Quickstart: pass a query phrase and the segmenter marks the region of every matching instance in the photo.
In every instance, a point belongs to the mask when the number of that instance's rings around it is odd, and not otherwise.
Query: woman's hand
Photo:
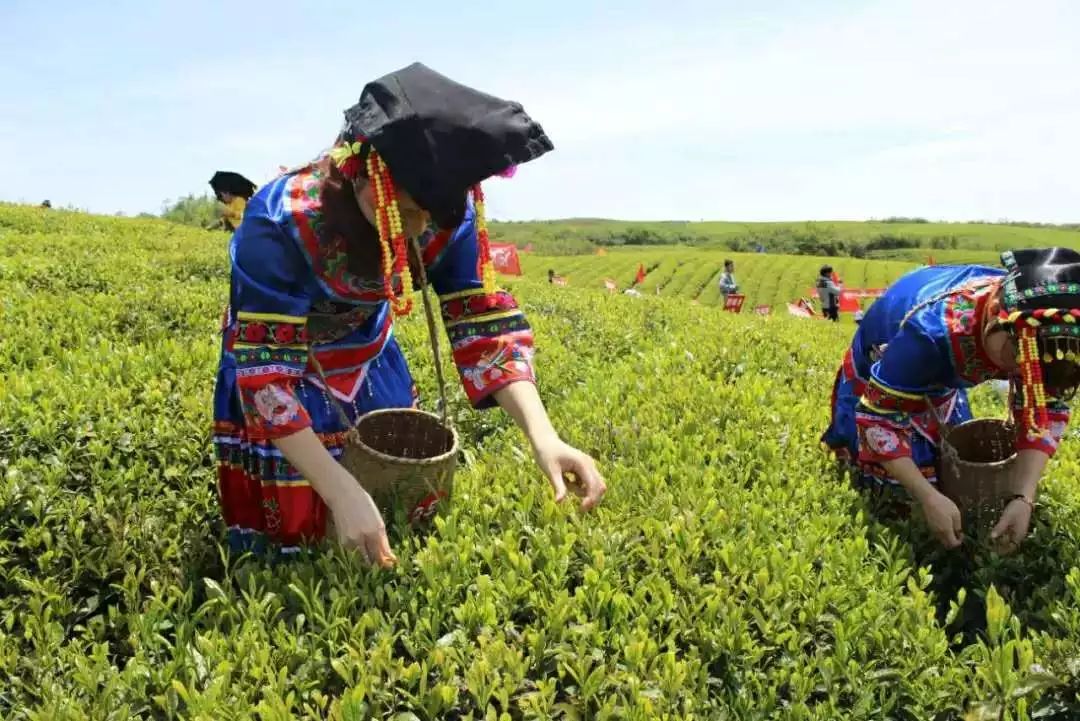
[[[1049,460],[1049,455],[1042,450],[1030,449],[1022,449],[1017,452],[1017,465],[1014,471],[1018,480],[1017,491],[1021,497],[1011,499],[1004,509],[1000,518],[991,533],[991,538],[996,550],[1004,555],[1014,552],[1022,543],[1029,534],[1034,499],[1037,494],[1039,482]]]
[[[283,438],[276,439],[272,442],[311,484],[330,510],[332,516],[328,520],[327,536],[334,530],[339,541],[346,547],[361,552],[367,560],[385,568],[393,566],[397,560],[390,548],[383,520],[372,498],[348,471],[333,458],[310,428]]]
[[[391,550],[384,522],[378,509],[370,495],[357,483],[351,491],[337,495],[327,501],[339,542],[346,548],[360,551],[368,562],[383,568],[393,567],[398,560]]]
[[[963,540],[962,523],[960,511],[953,501],[933,488],[920,502],[925,519],[932,533],[945,548],[951,549],[960,546]]]
[[[548,477],[554,490],[556,503],[565,499],[567,486],[563,476],[568,474],[573,476],[570,486],[574,493],[583,498],[582,510],[588,511],[598,503],[606,491],[606,485],[593,459],[585,453],[563,442],[554,430],[534,384],[530,382],[514,382],[495,392],[495,397],[500,406],[504,408],[526,435],[532,447],[537,464]]]
[[[950,549],[958,547],[963,540],[961,515],[956,505],[932,485],[922,474],[909,455],[882,462],[887,473],[898,481],[919,504],[922,510],[928,526],[932,533],[944,547]]]
[[[998,522],[991,533],[991,539],[999,553],[1006,555],[1016,550],[1027,536],[1029,532],[1032,512],[1032,504],[1025,498],[1013,498],[1006,506]]]
[[[534,454],[537,464],[550,480],[557,503],[563,501],[567,492],[567,484],[564,476],[568,474],[573,476],[569,486],[577,496],[582,497],[582,511],[589,511],[600,501],[606,491],[606,485],[592,457],[585,453],[567,444],[557,437],[553,436],[549,439],[541,442],[534,447]]]

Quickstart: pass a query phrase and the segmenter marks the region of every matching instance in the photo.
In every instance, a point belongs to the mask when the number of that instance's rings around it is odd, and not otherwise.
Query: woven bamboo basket
[[[418,409],[384,409],[371,412],[360,417],[353,429],[340,461],[345,468],[364,485],[384,514],[395,519],[402,513],[410,524],[418,524],[428,521],[450,497],[457,464],[459,440],[455,429],[435,415]]]
[[[1011,496],[1022,492],[1018,485],[1015,471],[1016,459],[1014,426],[1007,421],[990,418],[981,418],[967,421],[952,427],[941,424],[942,436],[939,473],[943,493],[955,502],[962,512],[990,517],[999,512],[1005,500]]]
[[[388,524],[405,522],[409,526],[423,526],[447,506],[451,497],[459,450],[459,436],[449,419],[446,389],[433,310],[428,295],[428,285],[423,264],[419,262],[420,288],[437,378],[440,402],[440,415],[414,408],[392,408],[376,410],[360,416],[354,424],[350,422],[343,406],[332,394],[328,393],[345,425],[350,428],[340,462],[372,497]],[[324,384],[328,385],[322,369],[312,352],[313,363]],[[413,252],[421,257],[414,239]]]

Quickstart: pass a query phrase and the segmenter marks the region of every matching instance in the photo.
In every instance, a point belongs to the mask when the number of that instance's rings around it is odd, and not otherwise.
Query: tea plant
[[[1077,502],[1079,445],[1073,437],[1051,467],[1032,538],[1014,558],[997,557],[976,537],[961,554],[936,551],[918,522],[886,523],[847,485],[818,445],[836,364],[848,339],[844,328],[789,319],[740,317],[664,296],[648,301],[576,290],[572,270],[568,289],[546,284],[544,259],[530,259],[529,277],[509,280],[537,331],[541,393],[566,439],[596,455],[612,490],[588,517],[554,504],[521,436],[503,414],[468,412],[460,389],[451,397],[465,449],[451,509],[428,535],[392,534],[402,564],[393,571],[371,570],[344,553],[322,548],[285,564],[226,556],[216,503],[209,410],[228,275],[224,236],[147,220],[119,220],[0,205],[0,717],[15,719],[550,719],[1070,719],[1080,712],[1080,506]],[[414,317],[399,329],[427,405],[436,396],[422,321]],[[580,258],[581,267],[619,260],[632,278],[638,256]],[[994,412],[993,398],[979,396],[978,408]],[[701,279],[700,262],[679,265]]]

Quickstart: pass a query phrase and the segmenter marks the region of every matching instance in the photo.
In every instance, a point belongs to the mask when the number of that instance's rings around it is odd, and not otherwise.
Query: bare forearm
[[[882,465],[891,478],[895,478],[908,492],[911,496],[921,504],[932,494],[937,491],[923,475],[910,457],[902,457],[883,462]]]
[[[1017,472],[1020,485],[1020,491],[1028,500],[1033,502],[1038,489],[1038,485],[1049,459],[1048,455],[1042,451],[1031,449],[1026,449],[1018,452],[1017,457]]]
[[[355,490],[356,482],[352,477],[333,457],[310,428],[308,428],[289,436],[273,440],[274,444],[328,504],[351,490]]]
[[[521,381],[512,383],[495,392],[494,397],[496,401],[513,419],[529,440],[533,447],[537,448],[545,442],[557,438],[557,434],[544,407],[536,387],[532,382]]]

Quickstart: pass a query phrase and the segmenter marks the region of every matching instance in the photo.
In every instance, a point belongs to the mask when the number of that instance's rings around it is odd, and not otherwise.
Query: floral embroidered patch
[[[891,454],[900,448],[901,442],[897,433],[884,427],[875,425],[865,429],[865,438],[869,446],[874,453],[880,455],[886,455]]]
[[[273,425],[286,425],[297,417],[299,404],[295,396],[289,393],[272,382],[254,394],[254,402],[260,416]]]

